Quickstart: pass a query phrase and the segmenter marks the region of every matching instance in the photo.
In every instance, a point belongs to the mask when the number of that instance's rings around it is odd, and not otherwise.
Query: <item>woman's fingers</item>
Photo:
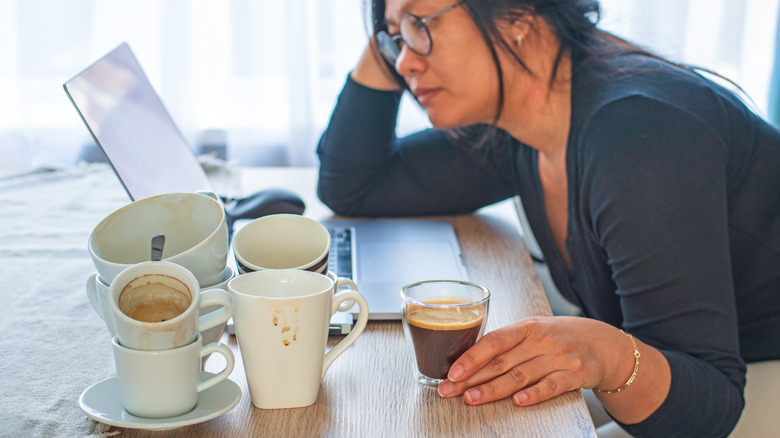
[[[525,361],[519,365],[515,366],[498,376],[490,379],[478,385],[473,385],[468,382],[462,382],[468,386],[463,394],[464,398],[467,404],[476,405],[486,403],[506,398],[515,393],[519,390],[532,385],[542,379],[554,370],[549,361],[539,358],[528,361]]]
[[[516,347],[504,353],[494,357],[469,377],[468,379],[459,381],[446,380],[440,384],[438,390],[440,395],[444,397],[449,397],[461,395],[468,389],[488,382],[500,376],[508,374],[515,384],[523,386],[513,386],[515,389],[523,387],[529,383],[526,376],[517,366],[531,359],[523,354],[530,352],[527,348],[524,350],[518,346]]]
[[[518,406],[530,406],[553,398],[566,392],[581,388],[576,382],[576,377],[573,373],[565,371],[558,371],[547,375],[541,379],[535,384],[520,391],[515,394],[512,399],[514,404]]]
[[[521,345],[517,345],[511,349],[492,358],[480,368],[471,374],[467,379],[463,380],[455,381],[448,379],[459,395],[468,388],[482,384],[507,373],[514,373],[517,366],[533,359],[535,353],[534,349],[525,348]],[[524,375],[516,374],[517,380],[524,380]]]
[[[487,365],[498,371],[510,368],[501,362],[505,360],[504,353],[521,344],[525,337],[522,322],[517,322],[486,334],[473,346],[457,359],[452,365],[448,374],[448,380],[455,382],[467,380],[475,373]]]

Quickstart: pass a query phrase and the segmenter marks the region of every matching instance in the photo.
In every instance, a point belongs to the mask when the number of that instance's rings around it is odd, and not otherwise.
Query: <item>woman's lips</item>
[[[420,105],[424,105],[434,98],[436,94],[440,91],[437,89],[433,89],[419,88],[413,90],[413,93]]]

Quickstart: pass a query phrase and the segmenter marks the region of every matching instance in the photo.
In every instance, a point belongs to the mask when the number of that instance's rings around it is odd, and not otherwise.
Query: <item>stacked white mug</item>
[[[321,381],[333,361],[355,342],[365,328],[368,317],[368,307],[355,282],[348,278],[343,278],[328,270],[328,261],[331,242],[329,232],[320,222],[299,215],[277,214],[255,219],[236,232],[233,239],[233,250],[239,274],[228,283],[227,289],[232,295],[236,304],[234,324],[252,401],[257,408],[270,409],[300,407],[314,404],[318,395]],[[359,307],[357,321],[348,335],[326,352],[330,318],[337,312],[348,312],[356,302]]]
[[[233,315],[233,298],[221,288],[201,291],[196,279],[189,271],[179,265],[162,261],[151,261],[133,265],[120,273],[109,288],[108,304],[116,333],[112,341],[114,355],[122,402],[127,411],[136,416],[150,418],[165,418],[183,414],[195,408],[199,393],[227,378],[234,368],[234,357],[228,345],[215,342],[204,346],[200,332],[226,321]],[[201,381],[201,357],[217,352],[226,358],[226,366],[222,371]],[[199,309],[213,305],[220,306],[218,310],[199,317]]]

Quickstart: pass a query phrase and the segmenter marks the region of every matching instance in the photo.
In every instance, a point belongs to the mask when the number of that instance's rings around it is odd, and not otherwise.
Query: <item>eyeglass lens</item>
[[[377,41],[380,51],[391,64],[395,64],[400,53],[402,41],[409,49],[422,56],[428,55],[431,50],[431,41],[429,32],[423,20],[411,14],[407,14],[402,17],[399,22],[399,34],[395,35],[391,35],[384,31],[377,32]]]
[[[431,43],[430,34],[426,25],[421,19],[413,15],[409,14],[403,16],[399,23],[399,28],[400,34],[407,46],[416,53],[423,56],[428,55],[431,49]]]
[[[424,18],[420,18],[412,14],[406,14],[401,17],[399,21],[399,34],[390,36],[386,31],[381,31],[377,33],[377,40],[380,51],[391,64],[395,64],[400,53],[402,41],[410,50],[422,56],[427,56],[432,51],[432,42],[430,32],[426,24],[429,21],[462,4],[462,0]]]

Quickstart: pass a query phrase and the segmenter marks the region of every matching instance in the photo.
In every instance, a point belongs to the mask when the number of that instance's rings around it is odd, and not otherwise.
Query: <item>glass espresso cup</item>
[[[452,363],[456,360],[483,335],[488,315],[490,293],[488,289],[472,282],[453,280],[428,280],[414,283],[404,286],[401,292],[402,320],[406,335],[413,345],[417,364],[417,381],[424,386],[434,388],[445,379]]]

